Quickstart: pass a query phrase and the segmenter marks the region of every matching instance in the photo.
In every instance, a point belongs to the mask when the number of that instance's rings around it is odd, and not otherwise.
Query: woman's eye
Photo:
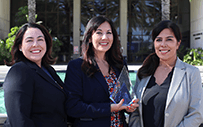
[[[38,41],[45,41],[42,39],[38,39]]]
[[[107,34],[112,34],[112,32],[107,32]]]
[[[96,32],[96,34],[103,34],[100,32]]]
[[[167,39],[167,41],[172,41],[172,39]]]
[[[159,42],[163,40],[160,39],[155,40]]]
[[[32,42],[34,40],[27,40],[27,42]]]

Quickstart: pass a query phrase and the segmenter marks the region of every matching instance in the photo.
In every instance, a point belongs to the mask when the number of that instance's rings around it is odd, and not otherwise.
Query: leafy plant
[[[3,40],[0,39],[0,53],[1,51],[0,58],[0,64],[4,64],[4,60],[10,61],[11,57],[11,54],[10,53],[13,45],[14,39],[15,41],[16,34],[19,29],[19,27],[15,26],[16,27],[12,27],[9,34],[8,33],[8,37]]]
[[[1,64],[5,63],[3,62],[5,58],[6,60],[8,56],[6,53],[7,53],[5,46],[4,40],[1,40],[0,38],[0,64]]]
[[[60,51],[60,47],[64,44],[56,37],[53,37],[52,39],[53,43],[52,50],[52,55],[53,57],[57,57]]]
[[[10,50],[8,51],[10,52],[12,48],[14,40],[15,40],[16,36],[16,34],[20,28],[21,27],[16,26],[14,28],[13,26],[10,30],[10,34],[9,32],[8,37],[6,40],[6,46],[5,44],[6,48],[6,49]]]
[[[21,28],[16,26],[14,28],[13,26],[10,30],[10,34],[9,32],[8,37],[3,40],[0,39],[0,64],[4,64],[4,60],[10,61],[11,59],[11,53],[10,53],[15,40],[17,31]],[[53,57],[57,57],[60,51],[60,47],[64,44],[56,37],[51,38],[53,39],[52,55]]]
[[[27,22],[28,20],[27,16],[28,14],[28,6],[23,6],[19,8],[17,13],[15,15],[15,23],[18,27],[19,26]]]
[[[21,28],[17,26],[15,26],[10,29],[10,34],[9,32],[8,37],[3,40],[0,39],[0,64],[4,64],[4,60],[10,61],[11,59],[11,53],[10,53],[15,40],[17,31]],[[28,7],[26,6],[22,7],[21,7],[17,10],[19,10],[16,14],[16,19],[15,19],[18,25],[20,26],[28,21]],[[60,51],[60,46],[61,46],[64,44],[56,37],[51,38],[53,39],[53,43],[52,52],[53,57],[57,57]],[[35,22],[38,24],[42,23],[42,21],[37,21],[39,22]],[[37,18],[37,15],[35,15],[35,18]]]
[[[185,62],[192,65],[202,66],[203,64],[203,49],[201,48],[195,48],[197,49],[193,48],[191,49],[189,49],[189,50],[185,56],[183,58],[183,62]]]

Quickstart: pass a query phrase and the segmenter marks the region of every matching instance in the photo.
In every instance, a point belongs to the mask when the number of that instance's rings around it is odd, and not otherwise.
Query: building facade
[[[192,0],[190,5],[191,7],[190,18],[191,16],[190,21],[190,28],[191,26],[190,35],[190,47],[192,48],[196,48],[200,47],[203,48],[203,12],[202,14],[203,10],[203,0]]]
[[[6,37],[7,37],[8,34],[10,29],[10,0],[0,0],[0,39],[2,39]]]
[[[112,19],[114,23],[119,36],[120,41],[122,46],[123,54],[127,59],[129,64],[137,64],[142,62],[148,54],[152,52],[153,43],[151,39],[151,30],[153,29],[154,25],[161,21],[161,0],[36,0],[36,7],[37,21],[42,21],[42,23],[50,32],[53,37],[57,37],[60,41],[64,42],[59,55],[59,61],[68,61],[73,58],[80,56],[80,47],[86,24],[93,16],[100,15],[104,15]],[[202,42],[203,22],[203,13],[199,13],[203,11],[203,0],[192,0],[190,3],[189,0],[170,0],[170,19],[175,22],[180,26],[183,37],[181,47],[180,49],[182,54],[186,48],[201,47],[203,46],[200,42]],[[18,26],[26,22],[25,14],[19,13],[26,9],[27,4],[27,0],[0,0],[0,39],[6,38],[10,28],[17,25]]]

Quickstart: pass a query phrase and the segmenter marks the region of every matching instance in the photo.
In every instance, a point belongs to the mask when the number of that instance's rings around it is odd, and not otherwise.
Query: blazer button
[[[169,115],[169,113],[166,113],[165,116],[168,117]]]

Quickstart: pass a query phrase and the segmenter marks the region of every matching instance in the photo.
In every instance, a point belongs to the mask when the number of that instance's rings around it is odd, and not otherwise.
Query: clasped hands
[[[135,99],[131,105],[129,106],[122,106],[122,105],[124,101],[124,99],[120,99],[122,100],[117,104],[111,104],[111,112],[123,110],[124,109],[128,112],[134,112],[139,105],[140,104],[137,104],[139,100],[140,99]]]

